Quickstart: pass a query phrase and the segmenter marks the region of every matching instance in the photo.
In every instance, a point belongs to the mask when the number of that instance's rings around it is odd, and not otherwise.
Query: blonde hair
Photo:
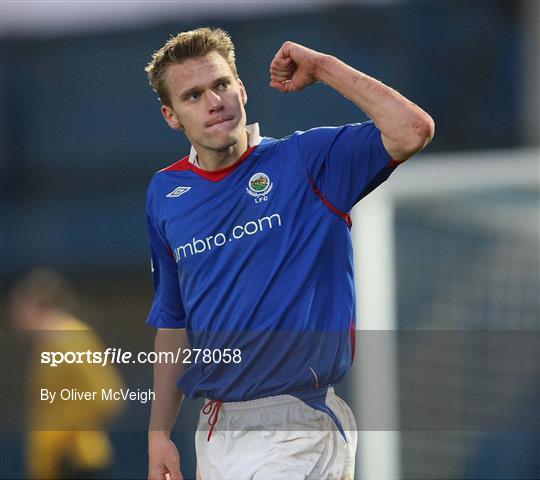
[[[169,39],[160,49],[153,53],[151,60],[145,68],[150,84],[164,105],[171,106],[171,101],[165,80],[168,65],[181,63],[187,59],[192,58],[203,57],[211,52],[217,52],[226,60],[235,77],[238,78],[235,60],[235,48],[229,34],[221,29],[204,27],[181,33]]]

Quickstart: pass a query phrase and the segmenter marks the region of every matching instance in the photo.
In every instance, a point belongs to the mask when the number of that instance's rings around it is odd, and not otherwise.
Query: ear
[[[161,112],[165,120],[170,127],[175,130],[179,130],[183,128],[183,127],[176,114],[172,109],[172,108],[166,105],[161,105]]]
[[[238,77],[238,82],[240,86],[241,98],[244,106],[245,105],[246,105],[248,97],[247,98],[247,93],[245,87],[240,79]]]

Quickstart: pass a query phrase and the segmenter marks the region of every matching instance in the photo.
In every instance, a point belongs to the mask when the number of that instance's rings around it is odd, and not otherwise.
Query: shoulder
[[[287,136],[282,138],[277,141],[282,147],[293,147],[304,146],[305,144],[321,142],[335,137],[342,130],[351,126],[352,125],[344,125],[342,126],[319,126],[307,129],[308,130],[297,130]]]
[[[180,160],[168,166],[157,171],[150,180],[147,190],[147,201],[150,202],[156,196],[162,196],[171,193],[171,185],[174,186],[182,175],[183,173],[187,173],[191,171],[188,155]]]
[[[375,142],[380,141],[380,133],[373,121],[369,120],[361,123],[351,123],[339,126],[323,126],[310,129],[304,132],[294,132],[300,149],[303,151],[325,150],[336,147],[343,148],[351,147],[356,148],[360,145],[367,146]]]
[[[289,160],[291,156],[295,157],[299,155],[302,156],[305,147],[310,147],[322,142],[330,136],[338,127],[316,127],[305,131],[301,130],[297,130],[288,135],[278,139],[265,137],[263,141],[258,148],[260,149],[260,154],[265,153],[274,157],[285,157]]]
[[[185,156],[180,160],[166,167],[159,170],[156,174],[168,172],[183,171],[185,171],[190,170],[189,157],[190,156]]]
[[[302,140],[306,140],[320,138],[322,139],[335,137],[346,132],[358,132],[369,131],[376,128],[372,120],[359,123],[352,123],[336,126],[320,126],[309,129],[305,131],[298,131],[293,134],[294,135],[301,138]]]
[[[77,318],[69,314],[65,313],[61,313],[56,316],[47,329],[57,331],[82,331],[91,330],[88,324]]]

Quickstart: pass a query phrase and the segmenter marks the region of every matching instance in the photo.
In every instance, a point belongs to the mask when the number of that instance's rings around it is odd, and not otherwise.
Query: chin
[[[239,139],[239,135],[230,131],[220,143],[217,147],[218,150],[224,150],[229,148],[232,147],[238,143]]]

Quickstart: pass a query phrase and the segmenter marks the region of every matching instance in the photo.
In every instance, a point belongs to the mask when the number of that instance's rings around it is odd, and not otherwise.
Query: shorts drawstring
[[[218,419],[220,409],[222,405],[223,401],[221,400],[211,400],[203,406],[202,413],[208,415],[209,413],[208,423],[210,427],[207,438],[207,441],[210,441],[211,436]]]

